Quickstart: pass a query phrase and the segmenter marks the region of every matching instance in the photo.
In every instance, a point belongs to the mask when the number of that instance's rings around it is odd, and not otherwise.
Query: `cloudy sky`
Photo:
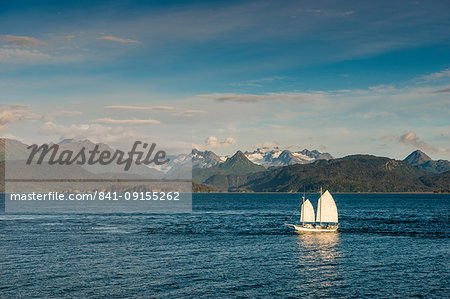
[[[450,1],[143,1],[63,1],[0,1],[0,134],[30,142],[57,141],[62,138],[84,138],[112,144],[140,138],[166,138],[173,147],[192,142],[195,147],[213,150],[221,154],[230,154],[238,149],[249,150],[259,146],[276,146],[293,149],[320,149],[338,157],[356,153],[366,153],[397,158],[403,158],[418,147],[434,158],[450,159]]]

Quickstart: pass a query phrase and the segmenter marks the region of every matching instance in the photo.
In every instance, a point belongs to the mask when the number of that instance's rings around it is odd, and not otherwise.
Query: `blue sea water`
[[[169,214],[0,214],[0,298],[61,297],[69,298],[92,297],[276,297],[340,298],[345,297],[450,297],[449,230],[450,195],[440,194],[334,194],[340,215],[340,228],[338,233],[315,233],[297,234],[282,224],[289,218],[301,197],[295,194],[195,194],[193,198],[193,213]],[[313,205],[317,196],[312,194]]]

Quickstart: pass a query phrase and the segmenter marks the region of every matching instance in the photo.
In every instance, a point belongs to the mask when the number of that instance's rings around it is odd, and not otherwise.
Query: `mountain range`
[[[211,151],[200,151],[196,149],[193,149],[191,154],[192,156],[192,167],[193,169],[198,168],[209,168],[217,165],[225,161],[227,157],[221,157]]]
[[[78,168],[86,170],[93,174],[101,175],[105,177],[116,178],[130,178],[130,175],[134,175],[134,177],[147,178],[162,178],[165,174],[157,169],[148,167],[144,165],[133,165],[129,172],[123,172],[123,166],[115,163],[104,165],[97,164],[89,165],[87,163],[81,166],[74,164],[67,171],[67,177],[73,177],[74,173],[77,173],[76,169]],[[77,153],[84,147],[86,152],[94,149],[97,144],[100,152],[106,151],[113,155],[116,150],[104,143],[94,143],[89,140],[64,139],[58,143],[59,149],[58,153],[68,150]],[[27,160],[30,154],[30,149],[27,149],[28,145],[13,139],[5,139],[5,155],[8,163],[13,163],[13,161],[23,161]],[[27,166],[23,162],[24,166],[19,168],[23,170],[23,175],[26,175],[26,172],[38,173],[40,168],[44,167],[45,163],[41,165],[32,164]],[[48,161],[50,154],[45,157],[44,161]],[[39,154],[36,154],[34,161],[38,160]],[[80,177],[85,177],[84,173],[80,171]],[[15,162],[14,165],[18,167],[19,163]],[[53,145],[55,143],[49,143],[49,147]]]
[[[406,157],[403,161],[413,166],[415,166],[426,171],[430,173],[440,173],[445,172],[450,170],[450,162],[446,160],[433,160],[427,155],[423,152],[419,150],[416,150]]]
[[[124,173],[122,167],[114,164],[105,166],[93,165],[88,166],[54,167],[50,169],[44,165],[32,167],[22,165],[29,155],[27,145],[19,141],[8,139],[6,143],[6,156],[9,162],[8,176],[19,177],[31,174],[35,177],[50,178],[87,178],[91,179],[102,178],[125,179],[185,179],[192,176],[194,192],[300,192],[304,189],[315,190],[322,186],[337,192],[429,192],[448,191],[450,187],[450,162],[446,160],[433,160],[420,150],[415,151],[402,161],[388,158],[365,155],[355,155],[334,159],[330,154],[306,150],[295,152],[276,148],[270,149],[264,148],[249,152],[238,151],[232,156],[220,156],[211,151],[201,151],[194,149],[189,153],[170,157],[170,162],[158,168],[150,168],[144,165],[138,165],[129,172]],[[78,150],[83,147],[90,149],[96,145],[88,140],[78,140],[66,139],[57,144],[63,149]],[[105,144],[100,144],[101,150],[114,151],[111,147]],[[5,152],[0,152],[0,160],[5,156]]]
[[[320,187],[324,186],[336,192],[433,192],[448,191],[450,187],[450,161],[442,160],[435,161],[421,151],[415,151],[402,161],[388,158],[368,155],[354,155],[336,159],[320,159],[307,164],[295,164],[286,166],[272,167],[266,170],[249,160],[245,154],[238,152],[225,162],[206,169],[193,169],[193,181],[199,183],[194,187],[200,192],[300,192],[304,189],[317,191]]]
[[[263,147],[265,148],[258,148],[253,151],[249,151],[241,152],[246,158],[255,164],[264,166],[266,168],[299,164],[307,164],[322,159],[328,160],[333,158],[332,154],[322,152],[315,150],[312,151],[305,149],[301,151],[293,152],[287,149],[283,150],[277,147],[273,148]],[[226,161],[226,160],[232,156],[220,156],[211,151],[200,151],[194,148],[192,152],[192,168],[208,168],[216,166]]]
[[[250,152],[245,152],[244,155],[251,161],[256,164],[261,165],[267,168],[274,167],[291,165],[298,164],[306,164],[314,162],[314,161],[323,159],[328,160],[333,159],[332,155],[328,153],[323,153],[316,150],[310,151],[306,149],[300,151],[294,152],[287,150],[282,150],[277,147],[273,148],[259,148],[254,151]]]
[[[243,152],[237,151],[233,156],[228,158],[224,162],[208,168],[196,168],[192,170],[192,176],[194,181],[199,182],[205,182],[209,178],[218,175],[227,175],[231,174],[236,175],[245,175],[250,173],[259,172],[264,172],[267,170],[264,166],[256,164],[252,162],[245,156]]]
[[[298,164],[304,164],[311,163],[320,159],[334,159],[329,153],[323,153],[316,150],[310,151],[306,149],[297,152],[293,152],[288,150],[282,150],[277,147],[273,148],[259,148],[253,151],[246,151],[242,153],[245,157],[254,163],[265,167],[266,168]],[[188,164],[194,169],[199,168],[208,168],[213,167],[225,162],[230,156],[220,156],[209,150],[201,151],[194,148],[191,153],[168,156],[170,159],[169,163],[160,166],[152,165],[153,175],[163,176],[163,173],[173,173]],[[30,152],[27,148],[29,146],[15,139],[6,139],[6,154],[9,160],[27,160]],[[97,145],[89,140],[65,139],[57,143],[60,147],[60,151],[69,150],[77,152],[84,147],[87,151],[92,149]],[[104,166],[91,167],[90,171],[97,173],[119,171],[112,166],[108,168]],[[99,150],[114,153],[115,149],[104,143],[99,143]],[[140,167],[133,167],[132,172],[142,174],[148,174],[147,166]],[[51,142],[49,146],[54,145]]]
[[[353,155],[337,159],[325,160],[319,160],[309,164],[298,164],[270,169],[265,171],[250,171],[246,173],[228,173],[224,169],[210,168],[209,172],[193,172],[193,181],[203,184],[195,187],[202,191],[235,192],[301,192],[305,189],[309,191],[317,191],[320,187],[324,187],[335,192],[430,192],[449,191],[450,183],[450,171],[432,174],[419,167],[410,165],[406,162],[388,158],[368,155]],[[243,167],[242,162],[240,166],[233,165],[234,168]]]

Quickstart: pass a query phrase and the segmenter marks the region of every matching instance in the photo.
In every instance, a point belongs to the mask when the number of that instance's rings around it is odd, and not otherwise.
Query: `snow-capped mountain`
[[[190,154],[180,154],[176,156],[167,156],[171,160],[166,164],[158,166],[152,166],[160,171],[167,173],[172,173],[186,167],[193,168],[209,168],[217,165],[225,161],[227,157],[221,157],[217,155],[211,151],[200,151],[194,148]]]
[[[283,166],[297,164],[306,164],[311,163],[317,160],[324,159],[328,160],[334,158],[328,153],[323,153],[316,150],[310,151],[306,149],[297,152],[293,152],[288,150],[283,150],[276,147],[274,148],[259,148],[251,152],[247,151],[244,154],[247,159],[256,164],[261,165],[267,168],[277,166]],[[192,168],[209,168],[225,162],[229,156],[220,156],[211,151],[201,151],[194,149],[191,154],[192,156]]]
[[[156,169],[165,173],[168,173],[176,171],[184,167],[188,167],[191,168],[192,156],[191,154],[180,154],[175,156],[173,155],[169,155],[165,157],[169,159],[169,162],[161,165],[152,165],[151,167]]]
[[[192,168],[209,168],[213,166],[215,166],[225,161],[227,157],[221,157],[215,154],[214,152],[210,151],[200,151],[196,149],[193,149],[191,154],[192,156]]]
[[[200,168],[210,168],[224,163],[230,156],[220,156],[211,151],[201,151],[194,148],[191,153],[182,154],[166,157],[170,159],[168,163],[161,165],[153,165],[147,166],[143,165],[137,166],[136,164],[130,172],[135,172],[141,174],[148,174],[149,171],[158,172],[160,176],[178,176],[180,173],[184,175],[193,169]],[[258,165],[262,165],[266,168],[298,164],[304,164],[311,163],[320,159],[334,159],[329,153],[323,153],[316,150],[310,151],[306,149],[296,152],[276,148],[259,148],[251,152],[247,151],[241,154],[250,161]],[[91,150],[97,145],[89,140],[64,139],[58,143],[61,150],[70,150],[75,152],[79,151],[83,147],[87,150]],[[24,160],[30,155],[26,145],[14,140],[9,140],[8,149],[10,159],[14,160]],[[84,167],[93,173],[118,172],[123,172],[122,167],[112,163],[112,165],[98,166],[85,165]],[[113,153],[115,150],[105,143],[99,143],[99,150]]]
[[[245,156],[251,161],[256,164],[262,165],[267,168],[275,166],[283,166],[297,164],[306,164],[311,163],[317,160],[324,159],[328,160],[334,158],[328,153],[323,153],[319,151],[315,150],[311,151],[305,149],[301,151],[294,152],[287,150],[282,150],[277,147],[273,148],[259,148],[252,152],[244,152]]]
[[[288,150],[282,150],[276,147],[277,148],[259,148],[251,152],[248,151],[243,154],[248,160],[258,165],[262,165],[266,168],[298,164],[308,164],[320,159],[324,159],[328,160],[334,158],[328,153],[323,153],[316,150],[310,151],[306,149],[297,152],[293,152]],[[195,149],[188,155],[184,154],[168,157],[170,158],[170,162],[161,166],[155,167],[159,170],[169,174],[178,171],[183,168],[190,166],[194,169],[199,168],[210,168],[223,163],[231,156],[220,156],[211,151],[202,151]]]

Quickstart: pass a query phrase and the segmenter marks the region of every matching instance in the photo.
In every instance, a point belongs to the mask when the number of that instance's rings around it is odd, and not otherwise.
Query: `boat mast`
[[[320,199],[319,197],[320,205],[320,217],[319,215],[320,219],[319,217],[320,221],[320,228],[322,225],[322,220],[321,216],[322,212],[322,199],[321,201],[322,193],[322,186],[320,189]]]
[[[305,195],[305,189],[304,192],[302,200],[303,199],[301,210],[301,218],[302,224],[304,227],[304,211]]]

